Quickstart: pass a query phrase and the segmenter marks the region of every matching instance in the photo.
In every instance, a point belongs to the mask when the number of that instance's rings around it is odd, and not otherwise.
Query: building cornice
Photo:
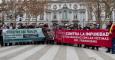
[[[46,1],[49,3],[79,3],[83,1],[71,1],[73,0],[66,1],[60,0],[62,1]]]

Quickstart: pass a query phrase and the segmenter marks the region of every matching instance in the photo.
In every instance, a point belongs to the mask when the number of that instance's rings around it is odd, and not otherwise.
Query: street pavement
[[[0,60],[115,60],[115,54],[112,54],[104,52],[100,50],[99,51],[83,48],[69,46],[57,45],[24,45],[22,46],[12,46],[4,47],[0,47]]]

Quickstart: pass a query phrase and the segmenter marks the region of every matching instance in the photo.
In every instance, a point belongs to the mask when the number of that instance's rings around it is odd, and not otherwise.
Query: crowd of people
[[[58,24],[54,24],[54,26],[53,24],[54,28],[60,29],[73,30],[85,30],[98,29],[108,29],[109,30],[113,22],[111,21],[109,21],[103,24],[95,23],[88,23],[83,25],[85,26],[83,26],[78,23],[73,23],[75,24],[71,23],[73,24],[68,24],[66,23],[62,25]]]
[[[12,24],[6,24],[8,25],[4,24],[0,25],[0,30],[1,30],[3,29],[25,29],[38,28],[43,28],[43,32],[46,37],[46,38],[44,39],[49,40],[48,43],[50,43],[54,42],[53,39],[54,41],[54,35],[55,37],[54,31],[58,29],[62,29],[71,30],[86,30],[97,29],[101,29],[100,26],[100,24],[96,24],[90,23],[86,24],[83,28],[80,24],[66,24],[62,25],[56,24],[52,26],[52,29],[49,28],[48,24],[40,24],[36,25],[35,23],[33,24],[25,24],[27,23],[24,24],[20,23],[16,25],[17,24],[10,23]],[[81,47],[94,49],[99,50],[99,46],[95,46],[85,45],[83,46],[82,44],[78,44],[78,47]],[[104,25],[107,25],[103,28],[106,29],[110,30],[111,24],[112,26],[112,21],[110,21],[106,24]],[[110,52],[111,51],[111,47],[110,49],[109,47],[107,52]],[[1,39],[2,33],[1,31],[0,32],[1,35],[0,36]],[[50,41],[51,39],[52,41]]]
[[[64,25],[58,25],[57,23],[55,26],[57,26],[55,28],[57,28],[57,29],[66,29],[66,30],[93,30],[94,29],[98,30],[98,29],[107,29],[108,31],[110,31],[110,29],[113,23],[112,21],[110,21],[103,25],[102,28],[100,27],[100,24],[93,24],[93,23],[89,23],[84,26],[83,28],[81,25],[78,24],[64,24]],[[99,48],[100,46],[90,46],[90,45],[79,44],[77,45],[78,47],[91,48],[91,49],[96,49],[96,50],[99,50]],[[111,52],[112,51],[112,48],[107,48],[107,51],[106,52]],[[115,40],[115,35],[112,35],[112,38],[114,38],[114,39],[111,40]],[[113,27],[115,31],[115,27]],[[113,32],[115,33],[114,31]],[[111,34],[110,34],[111,35]]]
[[[100,29],[100,28],[99,24],[88,23],[90,24],[85,24],[87,25],[83,27],[79,24],[68,24],[60,25],[56,24],[55,27],[57,29],[72,30],[87,30],[96,29]],[[81,44],[77,44],[77,47],[81,47],[94,49],[99,50],[99,46],[93,46]]]
[[[101,29],[100,24],[96,23],[98,24],[94,23],[90,23],[84,24],[84,26],[79,25],[81,24],[76,23],[70,24],[66,23],[62,25],[54,23],[56,24],[52,25],[51,29],[58,29],[56,28],[60,29],[73,30],[79,30],[84,29],[82,30],[89,29]],[[31,28],[39,28],[48,27],[49,29],[48,24],[38,23],[40,24],[32,23],[31,24],[25,23],[21,23],[15,24],[17,23],[12,23],[8,24],[10,23],[6,24],[2,23],[4,24],[0,24],[0,29],[21,29],[28,28],[26,29]],[[112,21],[110,21],[104,25],[104,28],[102,25],[102,29],[109,29],[111,27],[112,23]]]
[[[22,23],[14,24],[16,23],[11,23],[9,24],[2,24],[0,25],[0,29],[25,29],[36,28],[40,28],[41,26],[41,28],[49,26],[46,24],[41,23],[37,25],[36,23],[29,24],[25,23],[26,24]]]

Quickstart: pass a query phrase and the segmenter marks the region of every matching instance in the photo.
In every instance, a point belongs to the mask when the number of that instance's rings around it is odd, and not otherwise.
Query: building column
[[[115,9],[113,9],[112,14],[112,20],[115,24]]]

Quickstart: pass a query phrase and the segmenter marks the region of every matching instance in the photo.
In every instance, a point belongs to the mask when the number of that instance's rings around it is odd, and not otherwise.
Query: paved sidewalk
[[[115,54],[106,53],[102,51],[104,49],[100,49],[100,51],[93,50],[89,49],[74,47],[70,46],[54,45],[26,45],[24,46],[16,46],[4,47],[0,47],[0,60],[115,60]]]

